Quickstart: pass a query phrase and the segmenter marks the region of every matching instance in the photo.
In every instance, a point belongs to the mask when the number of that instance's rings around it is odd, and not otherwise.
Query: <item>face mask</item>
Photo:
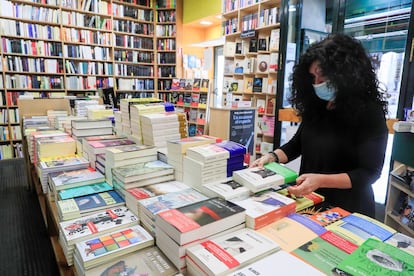
[[[330,82],[326,81],[319,84],[313,84],[314,89],[317,96],[321,99],[327,101],[333,100],[334,99],[336,94],[336,90],[333,86],[329,85],[329,83]]]

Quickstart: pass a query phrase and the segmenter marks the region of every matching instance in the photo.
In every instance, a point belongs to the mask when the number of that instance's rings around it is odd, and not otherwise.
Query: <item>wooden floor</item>
[[[28,183],[27,172],[24,159],[13,159],[11,160],[0,160],[0,206],[2,222],[0,229],[0,242],[1,246],[0,255],[0,275],[8,275],[25,276],[23,275],[38,276],[59,275],[59,271],[57,267],[56,260],[49,235],[41,211],[37,194],[35,191],[29,189]]]

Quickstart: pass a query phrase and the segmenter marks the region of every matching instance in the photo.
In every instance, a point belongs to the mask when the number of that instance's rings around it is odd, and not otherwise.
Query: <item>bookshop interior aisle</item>
[[[1,246],[0,255],[0,275],[22,275],[38,276],[59,275],[55,257],[51,243],[50,238],[43,220],[38,198],[35,192],[28,189],[27,176],[24,161],[23,159],[11,159],[0,166],[0,208],[2,211],[2,224],[0,228],[0,242]]]

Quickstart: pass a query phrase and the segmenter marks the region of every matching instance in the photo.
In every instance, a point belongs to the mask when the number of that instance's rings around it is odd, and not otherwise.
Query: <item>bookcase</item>
[[[7,158],[19,156],[19,151],[15,150],[20,145],[21,139],[19,122],[18,97],[23,94],[44,98],[57,98],[65,96],[81,96],[94,95],[99,88],[113,87],[118,100],[127,97],[158,97],[158,91],[163,91],[176,75],[176,65],[177,57],[176,47],[177,19],[182,11],[176,9],[176,1],[181,5],[181,0],[26,0],[0,0],[1,7],[0,12],[0,109],[1,113],[0,128],[0,149],[8,151]]]
[[[385,223],[400,232],[408,235],[414,238],[414,173],[408,173],[414,171],[414,133],[395,132],[394,136],[392,152],[392,170],[390,174],[389,179],[385,212]]]
[[[238,101],[251,101],[251,106],[257,108],[258,118],[258,126],[260,131],[263,122],[274,120],[275,115],[277,79],[279,67],[279,57],[280,13],[281,1],[261,0],[223,0],[223,18],[222,27],[225,38],[224,51],[225,66],[224,70],[223,105],[232,106],[229,102]],[[273,143],[273,132],[259,131],[258,141],[257,146],[260,147],[260,141],[265,141],[269,143]],[[260,154],[259,148],[256,154]]]

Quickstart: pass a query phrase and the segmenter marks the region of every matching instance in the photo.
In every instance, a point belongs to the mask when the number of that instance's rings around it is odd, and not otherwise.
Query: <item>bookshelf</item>
[[[178,60],[176,48],[177,20],[181,13],[181,9],[177,9],[176,2],[181,5],[181,0],[77,0],[67,1],[59,0],[29,1],[15,0],[0,0],[1,7],[0,14],[0,112],[0,149],[7,152],[6,158],[18,157],[21,143],[21,131],[19,123],[18,97],[23,94],[28,94],[36,98],[60,98],[64,96],[82,96],[95,95],[98,88],[113,87],[118,101],[123,98],[158,97],[158,91],[168,91],[165,87],[177,73],[176,65]]]
[[[258,140],[256,153],[260,155],[260,140],[273,144],[273,133],[261,130],[263,122],[270,121],[275,118],[276,95],[277,81],[279,66],[280,9],[282,1],[260,0],[223,0],[222,12],[222,30],[225,37],[224,52],[225,65],[223,85],[223,106],[231,106],[232,101],[250,101],[252,107],[257,107],[258,119]]]

